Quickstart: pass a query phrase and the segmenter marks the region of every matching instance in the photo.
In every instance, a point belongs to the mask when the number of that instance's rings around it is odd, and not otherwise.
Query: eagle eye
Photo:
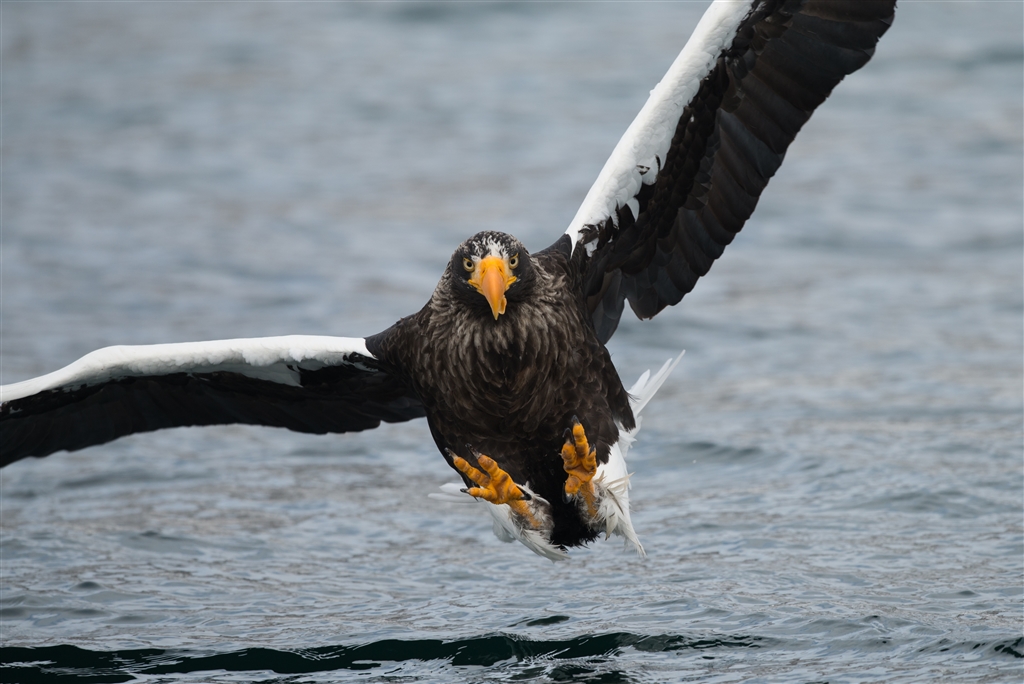
[[[474,271],[474,265],[473,261],[469,258],[463,258],[463,266],[466,271]]]
[[[517,252],[509,261],[509,266],[513,269],[517,268],[519,264],[519,255]]]

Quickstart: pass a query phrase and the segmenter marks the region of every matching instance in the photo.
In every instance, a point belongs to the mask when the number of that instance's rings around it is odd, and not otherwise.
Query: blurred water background
[[[420,421],[353,435],[320,437],[247,427],[172,430],[17,464],[0,471],[0,638],[3,681],[279,682],[394,681],[1020,682],[1024,672],[1022,396],[1024,249],[1022,222],[1023,5],[1019,2],[903,2],[872,63],[842,84],[801,133],[744,231],[682,304],[643,324],[627,313],[610,347],[624,381],[686,348],[686,358],[649,408],[632,457],[634,522],[650,556],[641,560],[612,542],[600,542],[557,565],[495,539],[482,509],[435,502],[426,494],[453,479]],[[4,384],[49,372],[103,345],[291,334],[367,335],[422,306],[456,244],[479,229],[504,229],[538,250],[562,233],[613,146],[685,41],[707,3],[9,3],[0,6],[0,222],[0,368]]]

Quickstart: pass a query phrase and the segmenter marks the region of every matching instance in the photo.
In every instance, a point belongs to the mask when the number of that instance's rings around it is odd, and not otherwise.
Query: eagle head
[[[512,236],[501,232],[485,231],[470,237],[455,250],[448,267],[451,283],[456,297],[470,307],[480,309],[483,314],[489,311],[496,322],[505,313],[509,302],[521,301],[528,295],[535,278],[535,269],[532,258],[520,241]]]

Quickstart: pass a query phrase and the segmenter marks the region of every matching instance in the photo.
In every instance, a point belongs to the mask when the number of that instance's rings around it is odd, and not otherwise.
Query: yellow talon
[[[574,416],[572,431],[566,431],[566,441],[562,448],[563,468],[568,475],[564,488],[566,498],[571,499],[582,496],[591,517],[596,517],[597,511],[595,500],[595,493],[592,481],[597,469],[596,450],[590,446],[583,427]]]
[[[463,490],[470,495],[487,501],[495,505],[506,504],[516,513],[526,519],[536,530],[539,526],[526,502],[532,499],[517,486],[507,472],[501,469],[493,459],[481,454],[475,454],[478,463],[484,472],[475,468],[464,459],[452,453],[452,462],[455,468],[478,486]]]

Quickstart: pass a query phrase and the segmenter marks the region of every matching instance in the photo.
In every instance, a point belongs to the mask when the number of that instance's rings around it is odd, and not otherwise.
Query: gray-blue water
[[[691,295],[650,323],[626,317],[610,348],[625,381],[685,348],[685,359],[650,407],[632,455],[634,522],[650,556],[641,561],[616,542],[600,542],[557,565],[495,539],[483,511],[426,498],[452,477],[420,421],[353,435],[317,437],[246,427],[173,430],[14,465],[0,472],[0,677],[5,681],[277,682],[398,681],[1019,682],[1024,674],[1024,577],[1022,111],[1024,5],[1018,2],[903,2],[872,63],[843,83],[802,132],[745,230]],[[421,307],[457,242],[480,229],[507,230],[540,249],[564,230],[609,152],[688,36],[707,3],[3,3],[0,7],[2,381],[11,382],[51,371],[102,345],[289,334],[366,335]]]

